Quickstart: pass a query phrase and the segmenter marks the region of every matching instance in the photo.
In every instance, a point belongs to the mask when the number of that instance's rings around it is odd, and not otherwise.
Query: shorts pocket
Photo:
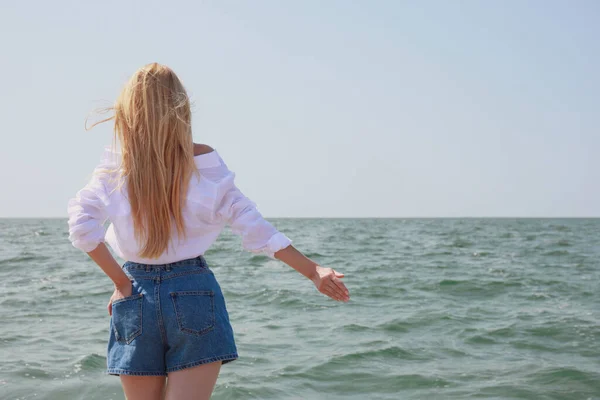
[[[112,323],[116,339],[119,342],[129,344],[138,336],[142,334],[142,317],[143,295],[140,293],[117,300],[112,303]]]
[[[182,291],[180,292],[174,292],[170,294],[172,299],[179,328],[182,332],[195,335],[202,335],[212,330],[215,324],[214,299],[214,291]]]

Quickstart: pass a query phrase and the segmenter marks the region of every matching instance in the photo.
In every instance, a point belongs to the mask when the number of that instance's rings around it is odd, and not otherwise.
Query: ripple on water
[[[424,287],[430,290],[438,290],[444,293],[452,296],[461,297],[483,296],[484,295],[488,297],[503,294],[514,291],[517,288],[523,287],[523,283],[519,281],[506,279],[502,280],[490,280],[484,281],[472,279],[466,279],[462,280],[458,279],[443,279],[433,286],[430,284]]]
[[[106,369],[106,357],[93,353],[92,354],[88,354],[80,358],[74,365],[74,369],[81,371],[100,371]]]
[[[544,254],[545,256],[558,257],[564,257],[570,255],[570,252],[566,250],[552,250],[554,251],[545,252]]]
[[[473,242],[465,239],[457,238],[449,245],[449,247],[456,248],[467,248],[473,246],[474,244]]]
[[[369,332],[373,330],[372,327],[353,323],[354,324],[350,324],[342,326],[342,329],[348,332]]]
[[[38,262],[42,261],[46,261],[50,259],[50,257],[41,254],[23,253],[18,256],[0,260],[0,266],[15,264],[21,264],[22,263],[35,261]],[[19,265],[20,268],[23,265]]]
[[[381,349],[375,350],[360,351],[333,357],[325,363],[313,368],[314,370],[323,369],[327,369],[331,366],[342,365],[344,366],[353,365],[352,363],[360,361],[380,361],[387,360],[392,361],[403,360],[407,361],[414,360],[425,360],[429,357],[424,357],[421,353],[415,350],[410,350],[396,346],[392,346]]]
[[[377,328],[386,332],[396,333],[399,332],[407,332],[415,328],[414,324],[410,323],[407,319],[397,319],[395,320],[378,325]]]
[[[569,367],[556,367],[553,366],[541,368],[528,374],[527,377],[530,383],[534,383],[542,385],[546,385],[556,387],[565,393],[569,393],[569,390],[576,389],[580,391],[584,388],[597,395],[600,394],[600,374],[596,371],[589,371],[575,366]]]
[[[12,374],[13,376],[18,377],[29,379],[51,380],[53,378],[47,370],[39,363],[39,367],[35,367],[28,364],[26,366],[16,369]]]

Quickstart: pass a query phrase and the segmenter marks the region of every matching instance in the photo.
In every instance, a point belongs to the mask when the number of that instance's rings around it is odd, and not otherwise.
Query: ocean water
[[[352,301],[338,304],[317,292],[309,281],[280,262],[242,252],[239,239],[226,232],[205,256],[224,290],[241,358],[223,367],[212,399],[600,399],[600,220],[592,219],[333,219],[281,219],[272,221],[312,258],[345,273]],[[123,399],[118,378],[104,375],[108,321],[106,304],[112,291],[110,282],[96,266],[67,241],[66,220],[0,220],[0,399]]]

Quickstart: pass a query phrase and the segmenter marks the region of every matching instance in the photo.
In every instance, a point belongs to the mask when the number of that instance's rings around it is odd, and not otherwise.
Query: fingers
[[[329,290],[333,293],[335,294],[337,300],[344,301],[345,301],[349,300],[349,296],[346,294],[344,290],[343,290],[332,282],[329,286]]]
[[[348,290],[344,284],[340,279],[344,277],[344,274],[336,271],[330,268],[323,268],[322,270],[323,274],[321,275],[319,285],[318,283],[317,287],[319,291],[335,300],[347,302],[350,299]]]
[[[331,298],[337,301],[346,301],[343,299],[345,298],[341,296],[329,287],[328,287],[322,291],[325,294]]]
[[[340,301],[349,301],[349,294],[343,283],[339,282],[339,284],[332,279],[324,285],[323,292],[333,299]]]
[[[349,292],[344,283],[339,279],[344,277],[344,274],[336,271],[332,269],[332,273],[330,276],[331,281],[335,286],[334,290],[341,296],[348,299],[349,301]]]
[[[332,278],[332,281],[336,288],[345,295],[349,295],[349,292],[343,282],[342,282],[337,278]]]

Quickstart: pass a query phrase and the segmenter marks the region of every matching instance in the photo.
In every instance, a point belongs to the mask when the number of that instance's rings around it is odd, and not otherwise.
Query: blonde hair
[[[114,132],[120,143],[122,156],[120,168],[121,174],[127,181],[127,189],[134,227],[135,237],[141,245],[140,257],[147,258],[156,258],[168,250],[174,228],[180,237],[185,237],[185,225],[182,213],[190,179],[196,170],[193,155],[193,142],[191,130],[191,111],[189,99],[185,89],[175,73],[168,67],[153,62],[141,68],[128,80],[113,108],[114,116],[95,123],[90,128],[100,123],[114,119]]]

